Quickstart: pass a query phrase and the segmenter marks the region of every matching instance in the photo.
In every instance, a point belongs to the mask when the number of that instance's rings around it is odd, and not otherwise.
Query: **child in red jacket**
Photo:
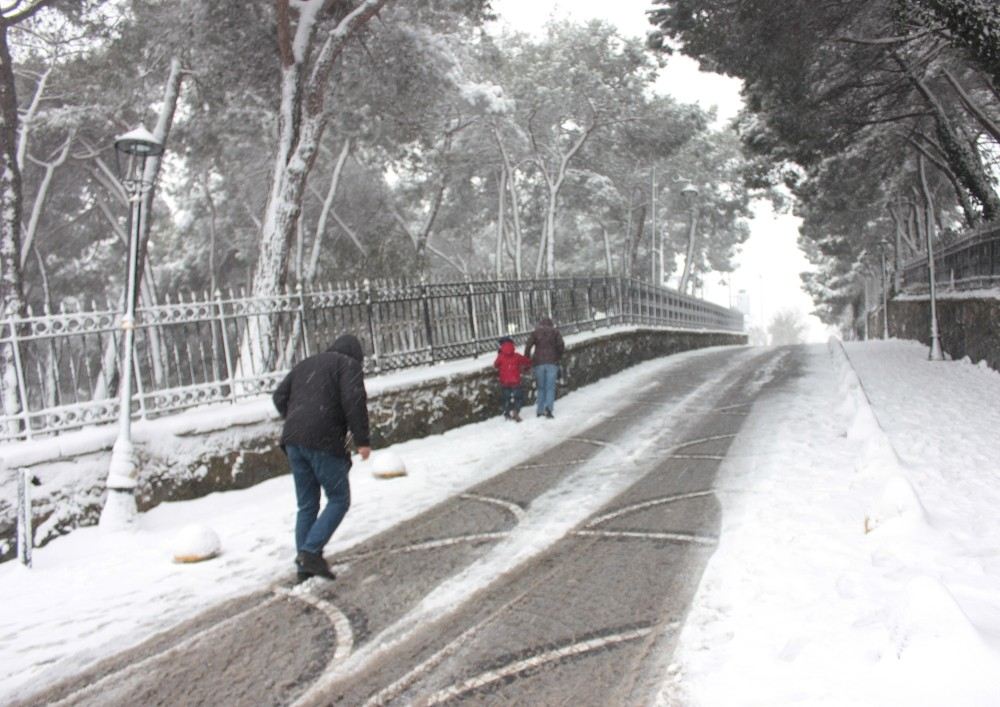
[[[517,422],[522,421],[519,412],[523,404],[523,391],[521,385],[521,373],[531,367],[531,359],[516,352],[515,345],[512,339],[504,336],[500,341],[500,347],[499,352],[494,362],[494,367],[498,369],[503,405],[503,414],[505,419],[511,419]]]

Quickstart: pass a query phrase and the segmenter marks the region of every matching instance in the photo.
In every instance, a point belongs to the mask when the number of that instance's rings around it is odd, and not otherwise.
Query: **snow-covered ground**
[[[723,534],[684,628],[663,702],[702,705],[852,704],[1000,705],[1000,524],[995,520],[1000,496],[999,428],[1000,374],[966,362],[928,363],[924,346],[894,341],[847,345],[854,372],[839,345],[809,347],[802,377],[756,404],[719,474],[719,495],[723,505]],[[105,534],[95,528],[80,529],[36,551],[32,570],[9,562],[0,567],[0,702],[137,642],[219,601],[270,584],[290,567],[294,496],[289,478],[279,477],[250,489],[162,505],[143,515],[136,532]],[[614,408],[629,382],[701,353],[691,352],[643,364],[557,401],[557,419],[514,425],[495,419],[391,448],[406,461],[411,475],[388,481],[374,479],[369,462],[352,470],[353,509],[328,549],[336,553],[540,451],[554,436],[572,435],[592,417]],[[222,538],[219,558],[201,564],[176,564],[170,559],[186,526],[206,523]]]
[[[1000,408],[1000,373],[965,362],[929,362],[926,348],[910,341],[847,343],[845,358],[839,343],[811,352],[805,374],[789,389],[760,400],[721,467],[716,489],[723,508],[721,541],[705,573],[693,609],[683,628],[663,703],[690,705],[1000,705]]]

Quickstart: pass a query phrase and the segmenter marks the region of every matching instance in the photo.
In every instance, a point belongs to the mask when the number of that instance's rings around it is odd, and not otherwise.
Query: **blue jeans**
[[[514,387],[501,386],[501,390],[503,403],[503,413],[505,417],[511,414],[518,414],[523,404],[523,391],[520,386]]]
[[[556,382],[559,368],[557,364],[540,364],[534,366],[533,370],[536,380],[536,412],[540,415],[547,411],[553,411],[555,396]]]
[[[350,460],[336,456],[326,451],[288,444],[286,450],[295,484],[298,508],[295,530],[296,549],[322,556],[323,549],[345,516],[350,506],[350,492],[348,473],[351,466]],[[327,503],[323,511],[319,512],[321,489],[326,493]]]

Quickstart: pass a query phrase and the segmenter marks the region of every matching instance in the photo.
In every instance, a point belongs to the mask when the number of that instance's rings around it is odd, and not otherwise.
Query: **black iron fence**
[[[935,245],[935,274],[938,287],[957,290],[971,290],[995,287],[1000,281],[1000,224],[991,224],[952,241]],[[905,292],[917,293],[926,291],[929,287],[929,275],[928,260],[925,252],[901,266],[901,289]]]
[[[132,366],[134,381],[131,412],[147,418],[210,403],[236,401],[270,391],[296,360],[326,348],[340,333],[356,333],[365,347],[367,372],[374,373],[496,351],[496,337],[507,334],[522,342],[541,316],[551,316],[565,334],[623,324],[702,330],[743,331],[741,313],[626,277],[568,277],[551,279],[495,280],[426,283],[398,281],[367,282],[256,298],[221,293],[185,296],[137,311]],[[6,412],[0,418],[0,441],[23,439],[117,420],[119,404],[116,394],[121,359],[121,315],[109,307],[102,311],[60,311],[0,323],[0,346],[12,350],[16,384],[0,381]]]

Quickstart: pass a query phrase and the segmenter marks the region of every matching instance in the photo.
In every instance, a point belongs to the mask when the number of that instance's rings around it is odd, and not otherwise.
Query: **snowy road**
[[[718,505],[711,490],[715,473],[753,400],[767,383],[796,373],[795,355],[786,350],[737,348],[689,358],[667,378],[649,377],[588,430],[554,442],[548,450],[331,559],[339,576],[334,584],[313,580],[290,590],[290,582],[220,606],[37,696],[31,704],[394,704],[465,702],[616,704],[649,702],[662,683],[679,623],[683,618],[719,531]]]

